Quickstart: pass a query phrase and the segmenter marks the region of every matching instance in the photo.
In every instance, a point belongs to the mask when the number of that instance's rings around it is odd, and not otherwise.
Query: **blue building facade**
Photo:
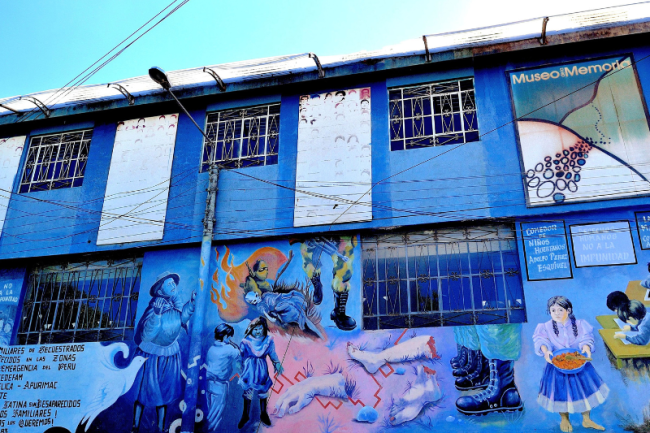
[[[650,301],[650,131],[647,104],[650,85],[649,17],[552,30],[553,16],[540,34],[472,42],[473,32],[458,33],[459,43],[435,50],[435,36],[424,51],[323,63],[324,79],[314,67],[229,81],[224,93],[205,78],[171,88],[214,143],[210,143],[162,90],[134,92],[136,103],[110,98],[61,103],[49,116],[0,112],[1,205],[4,209],[0,240],[0,398],[0,432],[175,432],[288,431],[553,431],[585,428],[620,432],[647,423],[650,319],[644,316]],[[200,246],[211,163],[220,166],[211,257],[201,257]],[[209,266],[209,280],[200,279],[199,266]],[[198,357],[189,348],[196,343],[202,348]]]

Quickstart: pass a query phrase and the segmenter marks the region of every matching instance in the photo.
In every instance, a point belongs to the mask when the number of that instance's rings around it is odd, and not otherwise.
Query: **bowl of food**
[[[551,360],[555,368],[566,374],[574,374],[583,370],[587,362],[589,362],[592,358],[588,358],[577,349],[567,348],[565,349],[560,349],[553,352]]]

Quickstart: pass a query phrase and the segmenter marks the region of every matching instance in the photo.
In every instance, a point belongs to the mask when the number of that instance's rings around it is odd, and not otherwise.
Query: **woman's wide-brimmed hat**
[[[158,275],[155,283],[151,286],[150,291],[150,296],[157,296],[157,290],[161,287],[165,280],[172,278],[177,286],[180,280],[180,275],[166,271]]]

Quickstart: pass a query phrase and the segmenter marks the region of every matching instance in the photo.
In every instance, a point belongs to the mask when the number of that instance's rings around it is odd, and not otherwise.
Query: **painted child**
[[[207,419],[210,432],[217,431],[224,417],[223,417],[228,395],[230,380],[235,370],[240,362],[240,349],[230,340],[234,335],[234,331],[233,327],[224,323],[220,323],[214,330],[215,341],[208,351],[206,358],[206,369],[207,389],[206,398],[208,405]]]
[[[630,300],[629,302],[620,306],[617,310],[617,314],[621,321],[628,324],[622,328],[622,332],[616,332],[613,337],[624,340],[636,345],[647,345],[650,341],[650,318],[648,318],[646,307],[640,301],[634,300]],[[638,334],[631,336],[624,333],[627,331],[637,331]]]
[[[268,335],[268,327],[266,319],[260,317],[251,321],[245,332],[245,337],[242,341],[240,347],[243,363],[243,370],[239,382],[244,391],[244,409],[237,428],[241,429],[250,419],[251,402],[255,391],[260,399],[260,421],[267,426],[272,425],[267,411],[267,399],[273,383],[270,377],[266,357],[270,358],[277,374],[283,374],[283,367],[275,351],[275,345],[272,337]]]
[[[593,408],[603,403],[609,393],[609,389],[597,373],[591,363],[587,362],[583,370],[574,374],[566,374],[557,369],[551,362],[552,352],[560,349],[569,348],[579,350],[589,359],[594,349],[594,339],[592,326],[584,320],[576,320],[571,302],[563,296],[554,296],[547,301],[547,313],[551,315],[552,320],[537,325],[533,337],[536,354],[544,357],[547,362],[540,385],[540,390],[537,402],[549,412],[558,412],[561,417],[560,429],[564,432],[569,432],[573,431],[569,418],[570,413],[581,412],[583,418],[582,427],[605,431],[604,427],[590,419],[590,413]]]
[[[288,293],[265,292],[261,296],[255,292],[250,292],[246,294],[245,301],[249,304],[257,307],[262,314],[271,322],[276,322],[280,325],[295,324],[303,331],[307,328],[321,338],[323,337],[321,332],[311,321],[306,315],[307,303],[303,293],[293,290]]]

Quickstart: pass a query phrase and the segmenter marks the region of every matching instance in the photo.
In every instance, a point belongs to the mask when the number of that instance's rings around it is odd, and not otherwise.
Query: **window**
[[[474,85],[473,79],[464,79],[453,81],[390,89],[389,96],[391,150],[401,150],[415,148],[465,143],[479,140],[478,122],[476,112]]]
[[[362,238],[363,294],[363,319],[364,329],[383,329],[511,323],[525,322],[526,318],[524,297],[516,243],[513,229],[507,226],[490,226],[465,228],[444,229],[407,233],[392,234]]]
[[[35,269],[31,272],[24,302],[18,336],[18,344],[33,344],[130,340],[133,336],[141,276],[142,258],[115,261],[109,260],[70,264],[57,264]]]
[[[204,146],[201,171],[207,171],[212,163],[216,163],[227,168],[236,168],[277,164],[278,160],[280,109],[280,104],[226,110],[207,114],[207,134],[213,142],[209,143],[204,140]]]
[[[48,190],[81,186],[83,181],[93,130],[78,131],[32,137],[30,143],[20,186],[20,193]]]

